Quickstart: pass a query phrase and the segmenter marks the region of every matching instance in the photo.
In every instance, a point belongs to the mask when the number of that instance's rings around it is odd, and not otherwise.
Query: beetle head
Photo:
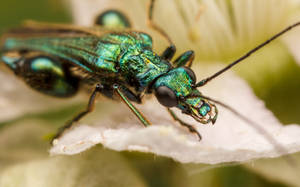
[[[201,93],[194,87],[196,81],[196,77],[194,73],[190,68],[184,67],[180,67],[171,70],[167,73],[157,79],[153,86],[155,91],[155,94],[159,102],[164,106],[169,108],[174,107],[178,108],[185,114],[189,115],[199,122],[204,124],[211,123],[209,122],[215,123],[217,116],[217,109],[215,105],[211,103],[207,100],[201,97]]]

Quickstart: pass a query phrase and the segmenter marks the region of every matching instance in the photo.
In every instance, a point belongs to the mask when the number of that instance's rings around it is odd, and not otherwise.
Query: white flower
[[[100,184],[108,186],[116,186],[126,184],[130,186],[145,186],[141,170],[145,169],[149,172],[149,166],[139,170],[140,174],[127,164],[130,159],[124,159],[124,155],[108,150],[104,150],[99,146],[87,151],[90,147],[100,144],[107,148],[119,151],[123,150],[147,152],[165,156],[184,163],[187,175],[186,179],[191,180],[198,186],[208,180],[203,178],[202,172],[221,165],[200,165],[195,163],[215,164],[240,161],[244,162],[255,159],[276,157],[282,154],[300,152],[300,134],[299,121],[300,100],[298,96],[300,85],[299,68],[295,61],[300,62],[298,47],[298,28],[271,44],[239,65],[233,68],[236,72],[229,71],[199,90],[204,94],[226,103],[250,119],[260,124],[285,150],[280,150],[253,128],[233,114],[219,106],[219,116],[215,126],[198,124],[190,117],[177,113],[183,120],[195,126],[204,138],[200,143],[196,136],[173,120],[155,98],[145,98],[143,105],[136,105],[154,125],[145,129],[124,104],[104,99],[99,99],[96,111],[89,115],[73,128],[65,133],[50,150],[51,154],[65,154],[73,156],[57,156],[49,159],[45,150],[48,144],[37,135],[43,136],[51,131],[50,125],[58,124],[63,125],[62,118],[71,114],[51,115],[50,123],[41,116],[61,108],[70,108],[75,104],[87,102],[87,97],[79,96],[73,99],[62,100],[44,96],[28,88],[20,81],[4,72],[0,72],[0,122],[0,165],[1,169],[0,186],[16,185],[25,186],[74,186],[78,185],[94,186]],[[199,80],[208,76],[225,66],[225,64],[235,59],[290,24],[299,21],[299,0],[201,0],[156,0],[154,19],[171,37],[178,49],[177,55],[192,48],[197,54],[193,66]],[[127,14],[136,29],[149,33],[154,39],[154,50],[160,54],[167,44],[162,37],[146,25],[147,0],[69,0],[67,5],[71,6],[75,23],[83,25],[91,25],[96,15],[107,9],[118,9]],[[282,160],[269,159],[265,161],[251,162],[246,167],[277,181],[282,181],[291,185],[299,185],[299,178],[295,169]],[[151,160],[151,166],[157,164],[157,160],[163,157],[156,157],[155,162]],[[285,123],[293,123],[285,126],[276,117]],[[133,162],[131,158],[131,165],[138,164]],[[32,117],[31,113],[39,113]],[[179,176],[181,181],[185,176]],[[242,76],[245,80],[238,77]]]
[[[250,119],[260,124],[281,146],[285,148],[286,152],[281,152],[263,136],[233,114],[220,107],[219,117],[215,126],[199,124],[186,116],[180,115],[181,118],[196,127],[203,137],[202,141],[198,142],[195,136],[175,122],[153,98],[148,100],[138,108],[153,122],[153,126],[144,128],[130,111],[122,103],[110,114],[105,117],[94,118],[91,126],[82,124],[65,133],[63,137],[59,139],[51,150],[51,154],[75,154],[83,151],[90,147],[100,143],[108,148],[116,150],[134,150],[153,153],[169,157],[184,163],[217,163],[239,161],[246,161],[257,158],[278,156],[282,154],[293,153],[300,150],[300,129],[298,125],[291,125],[283,126],[276,118],[253,93],[247,84],[231,72],[227,72],[200,90],[205,94],[211,96],[228,104]],[[154,17],[155,21],[165,29],[178,47],[179,51],[194,49],[198,58],[193,68],[200,79],[224,67],[215,63],[213,66],[211,62],[224,61],[237,57],[279,31],[289,23],[293,10],[293,2],[283,0],[269,1],[254,0],[250,1],[243,1],[233,0],[229,3],[225,1],[213,1],[205,0],[201,3],[197,1],[157,1]],[[103,10],[110,8],[118,8],[126,12],[133,21],[135,28],[150,31],[145,25],[146,15],[146,8],[145,1],[139,1],[71,0],[75,22],[79,24],[88,25],[92,24],[93,18]],[[258,74],[252,79],[264,78],[263,75]],[[263,52],[272,48],[267,48],[259,53],[265,59]],[[247,67],[249,63],[244,62],[241,66]],[[254,72],[260,72],[260,69],[250,69]],[[200,62],[209,62],[211,65],[206,65]],[[199,13],[201,18],[196,19]]]

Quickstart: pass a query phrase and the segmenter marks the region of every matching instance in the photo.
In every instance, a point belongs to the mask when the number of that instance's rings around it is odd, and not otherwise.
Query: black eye
[[[191,69],[187,67],[183,67],[192,80],[194,85],[196,82],[196,76],[194,72],[193,73],[193,69],[192,71]]]
[[[157,98],[161,105],[162,104],[164,106],[169,107],[173,107],[177,105],[178,103],[177,98],[175,94],[171,89],[166,86],[159,86],[156,90],[155,94]]]

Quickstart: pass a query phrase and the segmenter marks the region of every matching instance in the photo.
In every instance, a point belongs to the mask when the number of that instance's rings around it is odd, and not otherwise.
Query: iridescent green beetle
[[[194,56],[194,51],[186,51],[171,63],[172,58],[177,50],[165,32],[152,22],[152,14],[154,6],[154,0],[152,0],[149,9],[148,19],[151,26],[170,41],[170,45],[160,56],[152,51],[152,38],[147,34],[126,29],[131,24],[124,15],[114,10],[107,11],[100,15],[96,21],[102,27],[98,26],[87,28],[65,25],[29,23],[21,28],[11,30],[4,35],[1,50],[1,59],[12,71],[34,89],[45,94],[57,97],[69,97],[75,94],[82,85],[88,85],[94,87],[88,103],[87,109],[75,116],[72,120],[59,130],[54,139],[59,137],[63,132],[88,113],[92,111],[96,95],[100,93],[112,99],[117,96],[122,99],[138,118],[144,126],[149,126],[150,122],[137,110],[131,102],[141,103],[142,95],[154,93],[160,104],[166,107],[173,118],[194,133],[201,139],[201,136],[194,127],[180,120],[170,108],[175,107],[180,109],[183,113],[191,116],[197,121],[204,124],[216,122],[218,111],[214,103],[220,104],[238,115],[245,120],[249,121],[227,105],[202,95],[197,89],[227,70],[247,57],[268,43],[299,24],[298,22],[284,30],[220,71],[213,75],[197,83],[195,73],[190,69]]]

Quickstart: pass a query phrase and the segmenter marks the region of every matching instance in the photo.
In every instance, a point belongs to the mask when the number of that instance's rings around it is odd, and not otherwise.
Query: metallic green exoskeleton
[[[183,113],[190,115],[202,123],[215,122],[217,115],[216,107],[201,96],[200,92],[194,87],[196,80],[195,73],[189,68],[195,54],[191,51],[187,51],[172,63],[170,62],[175,52],[175,46],[170,46],[161,56],[152,51],[152,38],[147,34],[130,30],[113,31],[110,24],[108,28],[101,20],[114,19],[115,23],[122,22],[127,19],[120,13],[106,11],[104,14],[100,15],[96,22],[102,23],[102,27],[96,27],[87,28],[64,25],[50,25],[31,22],[20,28],[10,30],[3,36],[1,52],[1,59],[12,71],[34,89],[45,94],[58,97],[68,97],[74,95],[82,85],[88,85],[96,87],[90,99],[89,108],[71,121],[76,121],[91,110],[96,93],[100,92],[111,99],[117,95],[124,101],[137,116],[146,127],[151,124],[129,101],[140,103],[143,95],[154,93],[161,104],[167,108],[176,107],[181,109]],[[193,132],[197,131],[190,126],[182,122],[186,126]],[[125,21],[121,26],[130,26],[129,22]],[[177,117],[171,110],[172,116]]]
[[[131,102],[141,103],[143,95],[154,93],[159,102],[166,107],[173,118],[192,132],[196,133],[201,140],[201,136],[194,127],[180,120],[170,108],[175,107],[181,110],[185,114],[192,116],[197,121],[204,124],[216,121],[218,112],[216,107],[212,102],[219,104],[230,110],[248,122],[245,118],[226,105],[202,95],[197,89],[249,56],[256,51],[300,23],[295,24],[282,31],[215,74],[197,83],[195,73],[190,69],[194,56],[194,51],[187,51],[171,62],[176,50],[175,46],[171,44],[160,56],[152,50],[152,38],[147,34],[123,28],[131,26],[125,15],[115,10],[105,12],[96,19],[96,23],[102,25],[88,28],[66,25],[29,23],[20,28],[11,30],[3,35],[1,43],[1,60],[18,76],[34,89],[45,94],[57,97],[69,97],[73,95],[84,85],[93,86],[94,90],[91,94],[87,109],[79,114],[62,128],[54,138],[60,137],[64,130],[72,126],[73,122],[80,120],[83,116],[92,111],[96,95],[100,93],[113,99],[117,96],[125,103],[146,127],[151,123],[134,106]],[[152,22],[152,16],[154,0],[151,0],[149,19],[152,27],[158,31],[170,41],[166,34]]]

